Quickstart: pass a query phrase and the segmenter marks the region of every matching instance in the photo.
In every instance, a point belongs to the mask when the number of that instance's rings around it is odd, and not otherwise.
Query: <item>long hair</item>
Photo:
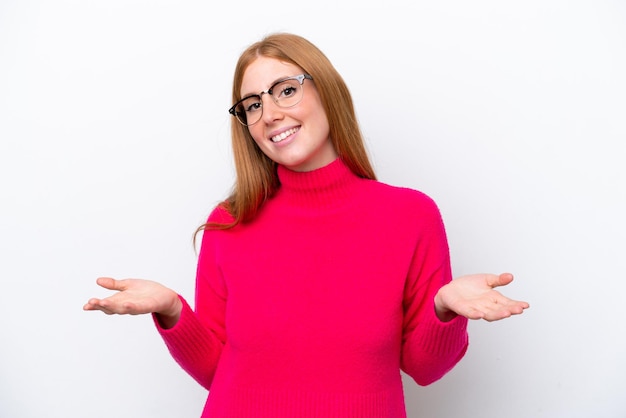
[[[301,36],[285,33],[274,33],[251,45],[241,55],[235,67],[232,91],[233,104],[240,99],[240,90],[245,72],[249,65],[260,56],[277,59],[297,66],[312,77],[324,108],[329,124],[329,136],[338,155],[352,172],[359,177],[370,179],[377,179],[367,154],[350,93],[343,79],[326,56],[313,44]],[[232,120],[231,129],[233,153],[236,172],[236,180],[231,195],[218,205],[227,211],[232,218],[232,222],[224,223],[207,223],[199,227],[196,233],[206,229],[228,229],[238,224],[253,220],[263,203],[274,194],[280,185],[277,173],[277,164],[266,156],[257,145],[250,134],[248,128],[237,122]]]

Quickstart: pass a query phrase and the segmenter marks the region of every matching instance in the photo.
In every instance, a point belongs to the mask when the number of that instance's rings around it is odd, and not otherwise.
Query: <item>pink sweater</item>
[[[185,301],[181,317],[174,329],[158,329],[176,362],[210,392],[202,417],[221,418],[255,417],[394,418],[406,416],[400,370],[404,370],[420,385],[430,384],[443,376],[463,357],[468,343],[466,318],[460,317],[444,324],[435,317],[433,298],[439,287],[451,280],[449,252],[440,213],[432,200],[421,192],[356,177],[339,159],[314,172],[296,173],[279,166],[281,186],[276,195],[265,203],[255,220],[226,231],[205,231],[199,258],[194,312]],[[224,210],[215,209],[209,220],[229,220]]]

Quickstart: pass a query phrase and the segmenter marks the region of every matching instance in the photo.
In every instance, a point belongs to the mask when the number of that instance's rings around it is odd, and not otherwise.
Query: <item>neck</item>
[[[288,200],[295,207],[317,209],[328,207],[334,207],[344,204],[350,198],[352,189],[361,179],[351,172],[349,168],[339,158],[325,166],[308,172],[298,172],[290,170],[283,166],[278,166],[278,175],[281,185],[276,196]]]

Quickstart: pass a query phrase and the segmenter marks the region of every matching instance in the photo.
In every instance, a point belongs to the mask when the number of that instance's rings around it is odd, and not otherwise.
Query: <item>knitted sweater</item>
[[[424,386],[442,378],[463,356],[468,345],[467,320],[461,316],[443,324],[435,315],[433,298],[439,288],[452,279],[447,241],[439,210],[429,197],[412,189],[395,187],[355,176],[339,158],[332,163],[313,172],[293,172],[279,165],[278,171],[281,187],[262,207],[254,221],[226,230],[208,230],[203,235],[197,271],[195,310],[181,297],[184,306],[179,322],[171,329],[158,328],[175,361],[210,392],[202,417],[221,418],[257,417],[390,418],[406,417],[400,369]],[[231,218],[219,207],[208,218],[212,221],[226,221]]]

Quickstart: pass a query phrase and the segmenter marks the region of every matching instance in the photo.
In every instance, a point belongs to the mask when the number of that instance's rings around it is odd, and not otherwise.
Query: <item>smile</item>
[[[296,128],[292,128],[270,138],[272,142],[276,143],[280,142],[291,135],[297,132],[300,128],[298,127]]]

